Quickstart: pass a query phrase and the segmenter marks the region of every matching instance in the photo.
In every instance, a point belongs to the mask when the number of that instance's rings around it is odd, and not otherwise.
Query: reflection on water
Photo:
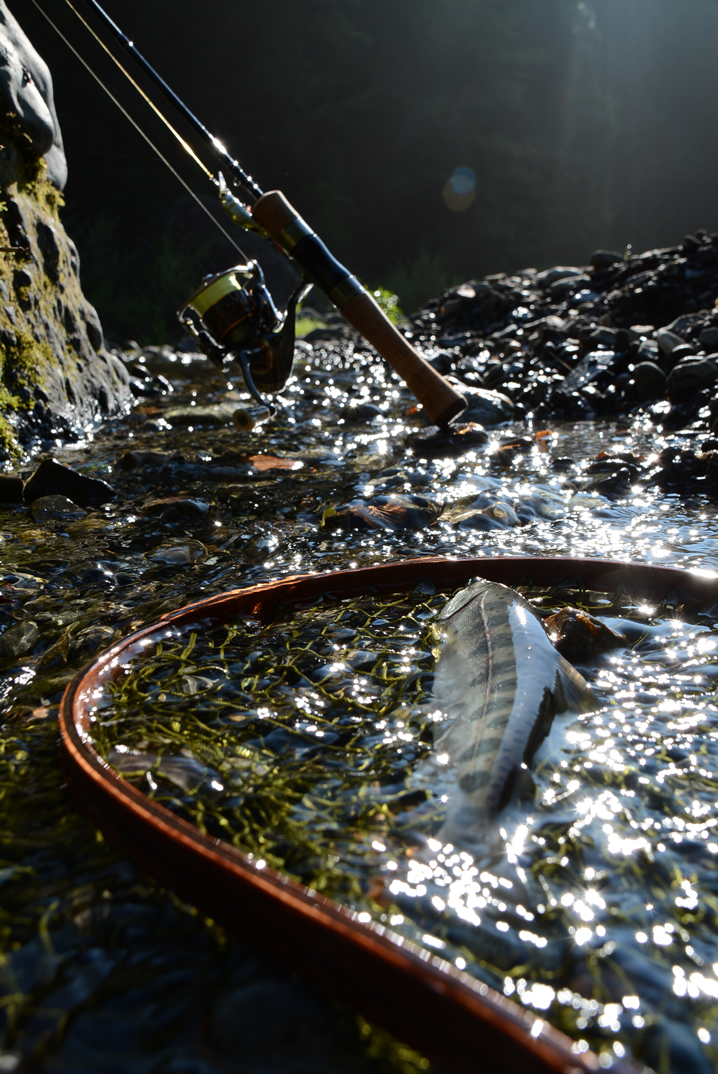
[[[147,368],[173,381],[173,395],[149,395],[127,421],[108,424],[94,440],[57,451],[60,460],[112,482],[117,500],[74,521],[34,520],[24,508],[4,507],[0,522],[2,564],[0,612],[3,710],[0,817],[7,838],[0,869],[6,915],[1,941],[9,1006],[0,1010],[1,1046],[25,1055],[44,1039],[49,1053],[79,1072],[100,1070],[111,1039],[129,1064],[173,1063],[179,1055],[203,1056],[209,1071],[235,1069],[223,1015],[203,1020],[203,1005],[269,973],[223,945],[209,928],[132,870],[112,845],[99,842],[65,795],[56,760],[54,719],[62,689],[76,670],[112,641],[190,600],[287,574],[377,563],[420,555],[566,554],[718,569],[714,501],[697,484],[667,492],[657,476],[664,447],[701,448],[705,432],[665,433],[642,416],[617,423],[502,427],[458,446],[422,440],[422,419],[398,381],[357,347],[303,346],[278,419],[248,436],[226,422],[229,411],[243,401],[198,359],[148,353]],[[397,853],[419,829],[427,840],[439,827],[441,802],[420,783],[405,785],[405,768],[430,752],[425,702],[433,660],[426,633],[438,605],[425,593],[388,633],[387,612],[344,627],[328,609],[326,653],[312,639],[312,673],[281,680],[286,693],[244,729],[240,716],[268,675],[259,641],[245,650],[233,681],[251,683],[206,740],[208,756],[197,751],[192,724],[121,744],[144,755],[144,773],[180,802],[202,782],[207,823],[219,823],[228,797],[267,784],[266,808],[280,809],[268,790],[281,759],[298,757],[281,778],[297,782],[282,817],[293,837],[275,852],[294,869],[318,842],[337,848],[323,859],[327,888],[357,899],[397,930],[420,930],[425,942],[606,1053],[632,1047],[658,1067],[666,1055],[660,1022],[669,1029],[671,1070],[710,1070],[715,997],[713,804],[712,618],[684,625],[655,610],[624,608],[606,613],[639,624],[628,651],[611,654],[585,671],[611,700],[610,712],[558,722],[533,768],[538,795],[531,810],[510,808],[483,860],[468,862],[459,849],[414,853],[406,870]],[[426,497],[442,508],[437,520],[418,529],[332,527],[324,510],[395,495]],[[338,783],[352,775],[343,760],[367,756],[377,775],[346,816],[337,813]],[[196,719],[226,673],[197,664],[177,705],[194,698]],[[321,1040],[340,1040],[332,1054],[364,1054],[361,1040],[340,1035],[338,1015],[322,1014]],[[147,1001],[143,978],[167,1020],[162,1040],[143,1028]],[[206,501],[207,514],[151,509],[148,503],[169,497]],[[369,889],[346,841],[360,834],[373,855]],[[232,784],[214,753],[213,734],[232,744]],[[474,915],[492,948],[473,946]],[[349,698],[353,709],[340,718],[332,707]],[[382,674],[367,655],[378,651]],[[321,1063],[310,1049],[305,1064]]]

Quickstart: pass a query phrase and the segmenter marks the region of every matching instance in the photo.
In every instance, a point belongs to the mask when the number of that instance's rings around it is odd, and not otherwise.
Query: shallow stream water
[[[164,375],[174,391],[148,379],[149,395],[133,414],[54,454],[60,461],[111,482],[118,499],[69,522],[6,506],[0,520],[3,555],[1,624],[18,638],[3,649],[1,933],[5,1070],[22,1069],[33,1055],[43,1070],[266,1071],[425,1069],[426,1062],[264,963],[140,874],[79,815],[65,792],[55,752],[57,703],[71,674],[112,641],[192,599],[294,573],[384,562],[421,555],[567,554],[716,569],[715,506],[705,493],[666,493],[655,482],[656,459],[665,446],[699,447],[706,432],[664,433],[644,413],[619,424],[584,423],[540,429],[523,424],[496,429],[465,447],[422,440],[423,421],[398,381],[353,348],[304,344],[278,418],[250,435],[238,432],[228,416],[244,400],[198,356],[146,351],[147,376]],[[601,1050],[605,1066],[624,1050],[664,1070],[713,1070],[718,951],[715,917],[715,713],[712,614],[683,624],[667,609],[607,609],[639,626],[634,644],[585,668],[610,707],[563,725],[539,757],[535,775],[543,811],[510,810],[477,881],[466,862],[435,859],[394,882],[392,829],[414,826],[423,788],[383,790],[390,831],[372,830],[374,889],[362,886],[336,816],[315,817],[307,805],[284,811],[296,841],[322,833],[328,891],[367,901],[368,912],[392,914],[394,928],[415,928],[405,908],[428,879],[421,936],[517,1000],[540,1010],[584,1046]],[[405,634],[379,679],[397,689],[397,705],[423,712],[421,697],[404,698],[431,670],[425,634],[444,597],[418,593],[415,607],[398,609]],[[341,681],[358,676],[372,720],[375,664],[350,654],[376,650],[360,622],[344,628],[326,608],[329,654]],[[400,767],[397,749],[422,749],[423,718],[395,712],[376,732],[379,764]],[[435,899],[478,916],[495,946],[490,957],[449,928]],[[155,756],[139,778],[152,778],[165,744],[157,728],[105,744]],[[254,735],[276,763],[286,747],[266,741],[283,730],[273,716],[259,731],[230,720],[233,740]],[[424,497],[381,512],[377,528],[350,528],[378,496]],[[303,695],[302,740],[328,734],[311,704],[316,677]],[[210,692],[199,660],[188,671],[187,698]],[[173,754],[207,769],[210,757],[194,757],[191,728],[185,746],[173,737]],[[166,496],[205,501],[194,508],[152,506]],[[313,779],[328,782],[321,751],[312,755]],[[261,652],[249,677],[264,690]],[[495,895],[531,887],[519,901]],[[410,528],[395,530],[397,509]],[[605,895],[607,872],[618,885]],[[349,642],[331,632],[355,630]]]

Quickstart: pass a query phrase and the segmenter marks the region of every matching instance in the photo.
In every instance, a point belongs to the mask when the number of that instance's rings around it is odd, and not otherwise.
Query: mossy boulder
[[[54,108],[50,74],[4,3],[0,0],[0,263],[0,459],[8,459],[44,441],[77,436],[104,415],[121,412],[129,403],[128,378],[123,364],[105,350],[99,316],[81,292],[77,249],[64,230],[59,214],[66,169],[62,141]]]

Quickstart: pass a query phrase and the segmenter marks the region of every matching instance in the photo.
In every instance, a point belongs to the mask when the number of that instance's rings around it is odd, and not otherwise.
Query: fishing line
[[[210,211],[200,198],[173,166],[95,72],[36,0],[32,0],[33,4],[98,84],[136,130],[214,224],[246,261],[251,260],[235,240],[225,229]],[[213,178],[197,156],[190,150],[191,154],[198,161],[205,172]],[[184,144],[184,140],[177,134],[180,141]]]
[[[214,177],[192,148],[175,128],[114,54],[92,27],[75,7],[70,0],[66,0],[67,5],[105,52],[113,61],[119,69],[158,117],[162,121],[185,150],[195,161],[211,181],[215,182]]]

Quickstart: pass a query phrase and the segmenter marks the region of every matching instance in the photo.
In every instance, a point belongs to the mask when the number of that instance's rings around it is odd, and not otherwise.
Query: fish
[[[447,718],[435,734],[434,756],[454,770],[446,820],[437,837],[444,843],[458,843],[479,824],[491,821],[509,803],[537,750],[549,732],[555,714],[569,710],[583,713],[599,706],[596,697],[581,674],[553,648],[540,616],[519,593],[501,584],[478,579],[454,596],[440,613],[436,625],[441,640],[433,687],[433,697]]]

